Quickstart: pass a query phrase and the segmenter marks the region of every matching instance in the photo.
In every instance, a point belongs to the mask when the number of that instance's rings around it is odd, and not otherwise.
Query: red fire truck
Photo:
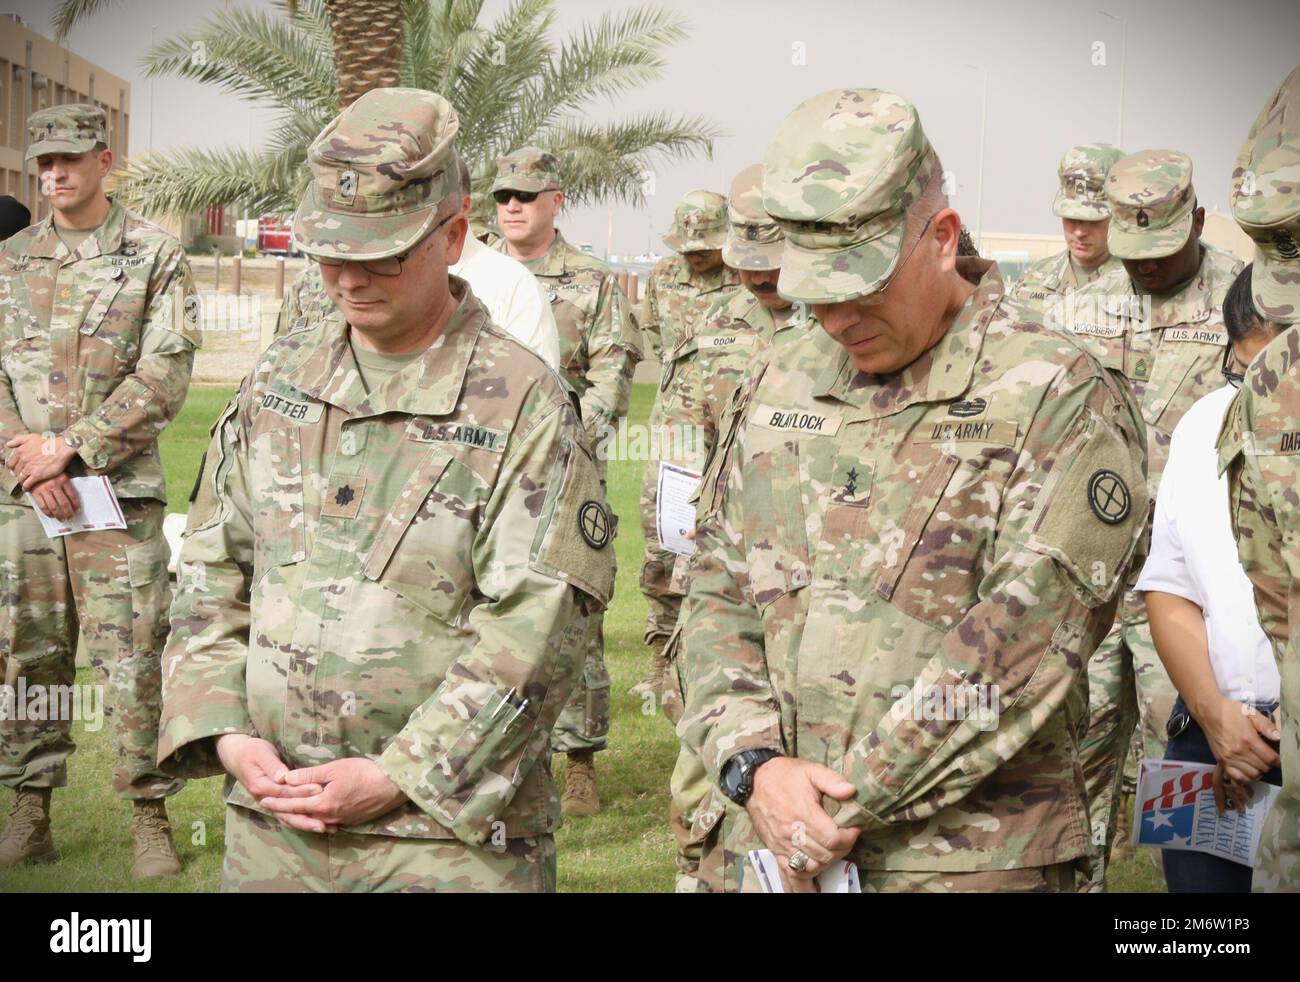
[[[266,254],[291,255],[293,251],[291,239],[290,228],[275,216],[263,216],[258,221],[257,248],[259,253]]]

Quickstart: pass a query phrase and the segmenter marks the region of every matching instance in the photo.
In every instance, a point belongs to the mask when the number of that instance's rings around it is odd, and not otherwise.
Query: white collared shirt
[[[1150,554],[1135,589],[1173,594],[1196,603],[1204,614],[1212,669],[1222,694],[1234,700],[1260,702],[1279,699],[1279,674],[1270,643],[1259,625],[1252,586],[1241,566],[1231,524],[1226,476],[1218,477],[1216,442],[1227,409],[1237,390],[1228,385],[1198,400],[1179,422],[1172,435],[1168,461],[1158,489]]]
[[[459,261],[449,269],[450,273],[466,280],[477,298],[484,304],[495,324],[542,357],[557,372],[560,364],[558,329],[552,313],[547,292],[529,270],[515,259],[487,247],[469,234]]]

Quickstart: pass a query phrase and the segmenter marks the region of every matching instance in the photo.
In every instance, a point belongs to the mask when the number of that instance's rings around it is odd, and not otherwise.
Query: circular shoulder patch
[[[1105,523],[1115,525],[1119,524],[1128,516],[1131,505],[1131,495],[1123,479],[1113,471],[1105,469],[1095,471],[1088,483],[1088,494],[1089,504],[1096,516]]]
[[[578,511],[578,526],[583,539],[594,549],[602,549],[608,544],[610,537],[610,523],[608,514],[603,503],[590,499],[582,503]]]

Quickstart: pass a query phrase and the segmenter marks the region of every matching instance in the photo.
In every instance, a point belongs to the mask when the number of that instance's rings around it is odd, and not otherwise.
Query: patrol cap
[[[726,199],[718,193],[705,190],[695,190],[686,194],[676,206],[672,228],[663,236],[663,240],[673,251],[681,253],[722,249],[725,240],[727,224]]]
[[[1121,150],[1106,144],[1085,144],[1072,147],[1062,157],[1057,168],[1060,187],[1054,201],[1052,211],[1057,217],[1089,221],[1097,221],[1107,219],[1110,214],[1105,195],[1105,181],[1110,167],[1124,156]]]
[[[907,212],[932,180],[940,180],[940,166],[913,106],[900,96],[879,89],[833,89],[806,100],[784,120],[767,152],[763,166],[764,208],[786,234],[777,291],[786,299],[815,303],[839,302],[867,296],[883,288],[899,261],[905,234]]]
[[[722,252],[724,264],[742,270],[772,270],[780,267],[783,239],[780,228],[763,209],[762,184],[762,164],[756,163],[742,170],[732,183],[727,203],[728,227]]]
[[[559,162],[555,155],[539,147],[524,147],[497,158],[497,175],[489,191],[506,190],[536,192],[561,189],[562,185],[559,176]]]
[[[25,160],[32,160],[42,155],[61,153],[83,153],[92,150],[98,142],[108,144],[106,115],[100,107],[84,104],[65,104],[39,110],[28,117],[29,145],[25,153]]]
[[[1187,155],[1177,151],[1158,149],[1143,151],[1124,157],[1112,165],[1106,180],[1106,198],[1112,215],[1108,231],[1108,247],[1111,254],[1121,259],[1135,260],[1164,258],[1177,252],[1186,244],[1191,233],[1196,196],[1192,183],[1192,161]]]
[[[292,226],[294,243],[305,253],[343,259],[377,259],[402,253],[424,236],[434,223],[439,202],[458,187],[454,141],[459,128],[458,114],[442,96],[430,91],[406,88],[376,88],[365,93],[328,124],[307,150],[313,178],[295,215]]]
[[[1255,243],[1252,294],[1255,306],[1263,318],[1282,323],[1300,323],[1300,126],[1300,67],[1287,77],[1269,99],[1252,126],[1238,156],[1234,170],[1231,196],[1233,217]]]

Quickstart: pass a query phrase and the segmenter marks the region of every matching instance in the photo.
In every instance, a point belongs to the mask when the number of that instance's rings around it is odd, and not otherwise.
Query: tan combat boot
[[[563,815],[573,817],[589,817],[601,810],[594,767],[594,753],[590,751],[576,751],[569,754],[566,772],[565,786],[561,802]]]
[[[0,868],[16,866],[28,862],[53,862],[59,860],[59,854],[54,844],[50,826],[50,805],[51,789],[17,790],[8,819],[5,833],[0,839]]]
[[[659,694],[663,683],[665,671],[668,665],[668,661],[664,654],[666,639],[656,639],[651,644],[651,658],[646,676],[642,681],[630,689],[628,695],[642,697],[647,694]]]
[[[132,876],[137,879],[159,878],[178,873],[182,868],[173,840],[164,799],[135,800],[132,821],[132,835],[135,846],[135,859],[132,869]]]

